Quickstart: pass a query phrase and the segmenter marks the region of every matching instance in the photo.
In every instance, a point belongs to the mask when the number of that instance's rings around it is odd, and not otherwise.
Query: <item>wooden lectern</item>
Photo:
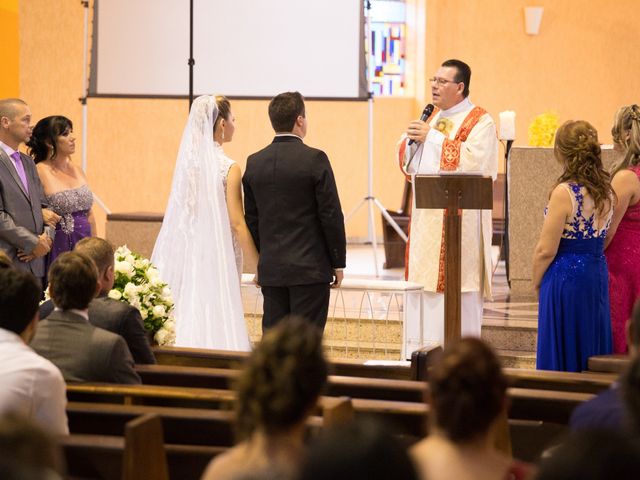
[[[446,247],[445,270],[445,278],[444,337],[445,345],[461,337],[461,246],[462,210],[491,210],[493,205],[492,188],[492,178],[479,175],[461,174],[455,173],[438,175],[415,175],[415,184],[416,208],[431,209],[444,209],[444,239]]]

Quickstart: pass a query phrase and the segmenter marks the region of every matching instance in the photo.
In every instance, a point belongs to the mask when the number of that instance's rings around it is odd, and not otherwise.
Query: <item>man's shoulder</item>
[[[18,350],[12,349],[11,358],[3,358],[0,355],[0,360],[5,369],[0,366],[0,372],[6,369],[8,365],[13,365],[12,369],[12,376],[17,377],[35,374],[41,379],[50,378],[55,381],[63,381],[62,375],[59,369],[48,359],[40,355],[30,347],[26,345]]]
[[[580,429],[599,427],[621,427],[624,414],[624,405],[619,387],[615,386],[600,393],[593,398],[578,406],[574,411],[570,420],[570,425],[572,429]]]
[[[91,319],[91,313],[103,313],[115,316],[121,316],[138,310],[128,303],[106,297],[100,297],[93,299],[89,306],[89,315]]]

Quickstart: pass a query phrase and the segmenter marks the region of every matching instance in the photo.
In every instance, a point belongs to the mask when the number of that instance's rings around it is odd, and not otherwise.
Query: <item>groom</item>
[[[302,140],[307,132],[304,99],[299,92],[285,92],[274,97],[269,104],[269,117],[276,134],[271,144],[248,158],[243,181],[245,214],[246,222],[259,251],[258,278],[264,298],[263,331],[271,327],[288,314],[299,314],[323,330],[327,319],[330,287],[340,287],[346,260],[346,245],[343,215],[331,166],[326,153],[305,145]]]

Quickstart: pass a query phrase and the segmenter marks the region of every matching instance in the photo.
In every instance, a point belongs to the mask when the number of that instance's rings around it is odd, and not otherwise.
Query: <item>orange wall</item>
[[[19,45],[18,0],[0,0],[0,30],[2,33],[0,37],[0,65],[2,65],[2,73],[0,76],[0,98],[15,97],[19,96],[19,56],[20,52]]]
[[[427,0],[427,70],[432,73],[443,59],[457,57],[466,60],[472,67],[471,96],[476,103],[485,107],[496,116],[502,110],[515,110],[517,115],[517,144],[528,144],[527,128],[535,115],[547,110],[556,110],[562,122],[569,119],[586,119],[593,123],[604,143],[611,143],[610,128],[615,110],[621,105],[640,102],[640,34],[638,28],[640,21],[640,5],[637,0],[566,0],[562,1],[552,0]],[[544,11],[539,36],[529,36],[524,33],[524,6],[544,6]]]
[[[374,105],[374,194],[389,208],[399,208],[403,182],[394,160],[395,142],[409,120],[418,114],[431,95],[425,81],[445,58],[458,57],[469,62],[474,72],[471,85],[472,99],[496,117],[499,111],[509,109],[517,111],[517,144],[527,144],[526,129],[533,116],[548,109],[555,109],[562,119],[587,118],[599,129],[603,142],[610,142],[609,128],[613,113],[619,105],[638,101],[640,63],[636,25],[640,24],[640,13],[635,0],[577,2],[541,0],[408,0],[409,11],[415,12],[411,25],[408,65],[416,80],[409,86],[416,96],[402,99],[377,99]],[[186,100],[164,100],[89,99],[88,107],[88,175],[93,189],[112,211],[163,211],[168,195],[175,156],[187,113]],[[79,139],[81,131],[81,106],[77,99],[82,93],[83,9],[79,2],[64,0],[28,0],[19,3],[20,23],[20,95],[30,103],[35,119],[60,112],[73,119]],[[307,143],[325,150],[333,163],[344,212],[350,212],[367,193],[367,103],[358,102],[308,102],[309,130]],[[265,101],[234,101],[233,108],[238,124],[235,140],[224,149],[243,166],[247,156],[271,140]],[[524,33],[523,6],[534,3],[545,7],[540,35],[531,38]],[[366,236],[366,212],[362,209],[347,225],[348,237]],[[99,224],[105,218],[97,208]]]

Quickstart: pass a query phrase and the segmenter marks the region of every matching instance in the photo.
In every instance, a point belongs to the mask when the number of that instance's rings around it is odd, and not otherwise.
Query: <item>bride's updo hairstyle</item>
[[[622,161],[616,165],[613,174],[632,166],[640,165],[640,107],[635,104],[621,107],[616,113],[613,126],[611,131],[614,144],[620,147],[624,153],[624,157]]]
[[[63,116],[49,116],[38,121],[33,130],[31,138],[26,144],[29,149],[29,154],[33,157],[35,164],[48,159],[50,150],[53,149],[51,159],[57,155],[56,142],[58,137],[73,130],[73,125],[70,119]]]
[[[505,406],[507,382],[498,359],[490,347],[477,338],[464,338],[445,349],[444,354],[434,366],[430,375],[430,403],[434,409],[433,421],[436,427],[450,440],[455,443],[469,442],[487,433],[491,425]]]
[[[322,389],[326,383],[328,367],[323,353],[321,332],[313,325],[298,317],[287,317],[265,333],[260,343],[255,347],[238,379],[236,387],[238,398],[236,405],[237,421],[237,432],[240,439],[246,439],[259,429],[268,435],[286,431],[304,419],[316,403]]]
[[[215,96],[216,103],[218,110],[218,115],[215,121],[213,130],[215,131],[221,120],[222,119],[228,120],[231,110],[229,101],[226,97],[221,95]]]
[[[556,133],[554,152],[557,160],[563,165],[564,171],[558,179],[558,184],[570,181],[575,182],[585,187],[594,202],[596,210],[601,213],[610,207],[610,199],[614,195],[610,183],[610,174],[604,169],[601,156],[601,149],[595,128],[589,123],[585,121],[569,121],[563,124]]]

